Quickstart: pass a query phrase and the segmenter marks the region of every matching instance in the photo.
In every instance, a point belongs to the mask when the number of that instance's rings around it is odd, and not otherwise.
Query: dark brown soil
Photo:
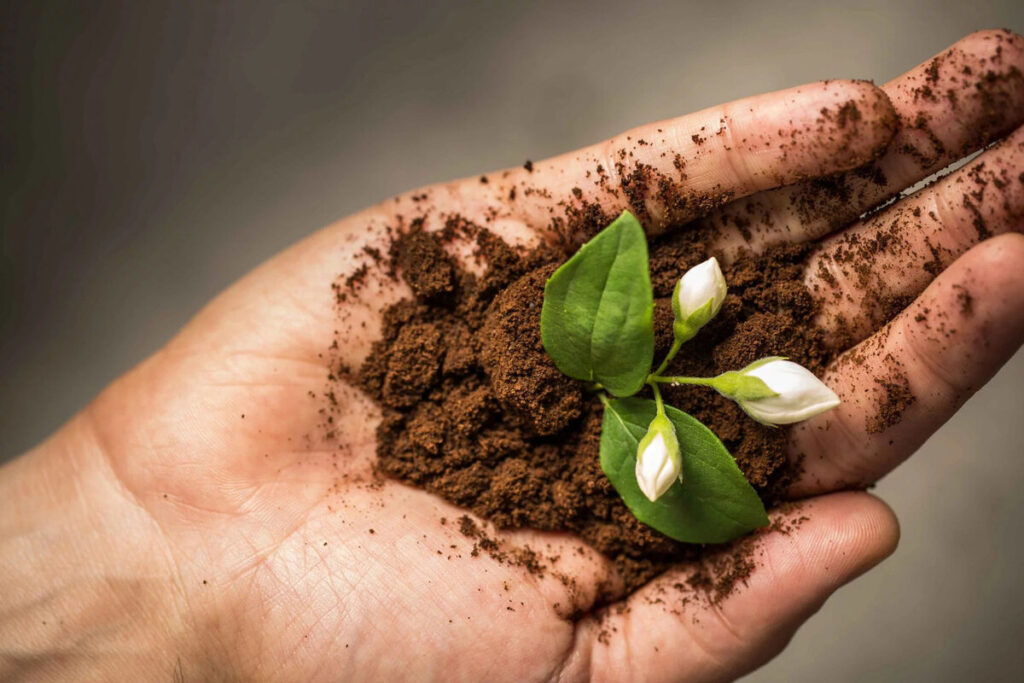
[[[613,560],[631,591],[672,563],[698,555],[703,549],[678,543],[643,525],[632,516],[600,469],[598,447],[602,414],[599,401],[578,382],[561,375],[543,350],[539,328],[544,282],[567,252],[550,247],[520,255],[486,230],[455,219],[441,233],[429,234],[415,228],[397,238],[391,252],[400,274],[416,296],[385,310],[383,335],[359,373],[360,384],[385,410],[379,433],[379,469],[387,475],[424,488],[504,528],[572,531]],[[683,349],[671,367],[679,373],[704,376],[739,368],[765,355],[785,355],[817,371],[830,359],[821,332],[808,326],[815,310],[809,293],[802,283],[806,246],[778,247],[760,258],[744,257],[725,270],[731,291],[719,316]],[[665,400],[702,420],[718,434],[767,503],[775,502],[795,473],[786,456],[787,430],[764,427],[748,418],[732,403],[709,389],[667,386]],[[652,242],[651,272],[656,301],[657,355],[665,354],[671,341],[671,291],[681,274],[707,257],[699,233],[685,232]],[[482,278],[460,270],[444,252],[444,241],[472,236],[489,267]],[[737,580],[745,563],[733,557],[727,583]]]

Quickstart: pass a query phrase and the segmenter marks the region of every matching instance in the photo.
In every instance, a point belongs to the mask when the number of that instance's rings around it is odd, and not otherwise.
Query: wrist
[[[187,611],[175,586],[174,569],[156,524],[119,484],[107,464],[86,417],[79,415],[45,443],[0,469],[0,679],[17,678],[27,674],[41,677],[123,679],[179,674],[188,649]]]

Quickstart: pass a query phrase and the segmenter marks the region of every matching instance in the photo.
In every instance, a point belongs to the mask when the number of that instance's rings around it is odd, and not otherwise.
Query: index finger
[[[329,226],[266,263],[212,303],[190,326],[191,331],[217,329],[265,329],[267,310],[281,311],[274,339],[284,347],[315,357],[338,324],[334,309],[303,310],[295,301],[320,300],[338,274],[357,274],[367,263],[366,254],[387,254],[391,230],[414,220],[427,231],[440,230],[453,218],[487,227],[511,243],[524,243],[551,232],[569,242],[587,238],[604,227],[623,209],[632,209],[650,231],[687,222],[729,199],[811,176],[861,165],[881,153],[894,133],[895,117],[891,104],[882,90],[865,81],[827,81],[743,99],[685,116],[643,126],[589,147],[525,167],[444,183],[400,195]],[[378,311],[407,294],[400,284],[368,278],[360,287],[367,302],[347,301],[344,326],[353,331],[343,350],[344,361],[357,368],[368,351],[379,319]],[[251,305],[254,295],[263,307]]]
[[[572,241],[592,236],[623,210],[631,210],[651,233],[684,224],[736,198],[813,177],[857,167],[880,155],[896,131],[896,114],[885,92],[866,81],[836,80],[820,82],[746,98],[687,115],[641,126],[593,145],[537,163],[467,181],[459,195],[471,205],[501,207],[504,216],[517,218],[536,228],[546,228]]]

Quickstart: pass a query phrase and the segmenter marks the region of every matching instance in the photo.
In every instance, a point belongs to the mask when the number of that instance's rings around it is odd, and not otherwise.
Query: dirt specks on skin
[[[584,175],[591,181],[575,187],[569,198],[551,205],[550,233],[571,248],[590,238],[615,216],[604,216],[599,207],[613,197],[617,204],[624,204],[655,234],[713,214],[724,217],[718,228],[733,224],[741,228],[751,222],[752,217],[721,211],[735,196],[730,189],[721,185],[696,189],[691,177],[691,165],[704,165],[705,157],[740,147],[759,151],[770,148],[784,159],[790,155],[807,155],[814,147],[827,146],[830,154],[822,155],[820,149],[814,149],[813,158],[827,157],[830,168],[868,163],[879,150],[868,151],[858,142],[866,136],[884,140],[896,133],[896,118],[892,105],[879,90],[872,90],[857,99],[844,99],[823,108],[815,120],[783,130],[756,133],[737,138],[731,118],[723,117],[715,124],[703,126],[688,137],[692,145],[685,155],[654,152],[657,145],[673,144],[665,138],[632,142],[628,137],[610,152],[607,165],[599,164]],[[539,190],[526,186],[516,196],[537,196]],[[771,179],[779,184],[793,183],[793,178],[778,177]]]
[[[885,364],[886,369],[883,375],[874,378],[878,399],[874,402],[875,410],[869,413],[866,419],[865,427],[868,434],[878,434],[896,425],[901,421],[906,410],[916,402],[916,398],[911,389],[903,367],[893,356],[887,355]]]
[[[908,168],[916,169],[915,176],[921,178],[942,170],[944,166],[1007,135],[1021,124],[1024,107],[1024,76],[1018,67],[1001,57],[1004,47],[1012,43],[1019,46],[1021,38],[1011,33],[994,33],[987,37],[987,48],[968,55],[961,47],[954,47],[928,62],[900,86],[894,98],[912,105],[901,107],[900,119],[892,121],[894,136],[884,159],[871,161],[854,170],[826,177],[809,179],[805,182],[769,193],[766,197],[754,196],[738,201],[710,217],[709,222],[726,232],[737,231],[747,242],[768,243],[780,239],[774,207],[784,203],[813,234],[826,234],[851,223],[864,211],[895,198],[902,189],[905,181],[889,182],[894,173],[906,175]],[[954,129],[942,126],[941,122],[952,118],[969,119],[972,125]]]
[[[969,316],[973,314],[973,297],[968,289],[964,286],[960,284],[954,284],[953,288],[956,292],[956,297],[960,313],[965,316]]]

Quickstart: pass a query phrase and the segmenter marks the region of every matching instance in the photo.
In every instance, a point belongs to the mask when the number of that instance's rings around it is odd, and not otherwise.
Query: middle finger
[[[849,224],[862,213],[962,157],[1006,135],[1024,121],[1024,38],[1006,30],[973,33],[942,53],[882,86],[896,110],[901,127],[883,156],[873,163],[851,171],[759,193],[732,203],[707,217],[702,223],[716,237],[714,246],[728,257],[745,247],[759,251],[778,243],[810,241]]]

